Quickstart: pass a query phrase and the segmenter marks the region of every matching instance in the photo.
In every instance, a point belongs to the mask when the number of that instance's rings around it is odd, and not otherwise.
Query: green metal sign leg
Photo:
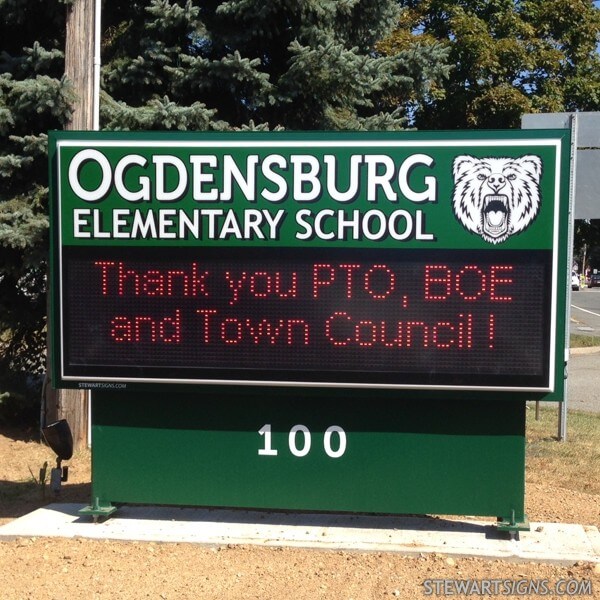
[[[110,503],[103,503],[99,497],[93,497],[92,504],[78,511],[78,514],[85,516],[91,516],[96,523],[101,519],[107,518],[116,512],[117,508]]]

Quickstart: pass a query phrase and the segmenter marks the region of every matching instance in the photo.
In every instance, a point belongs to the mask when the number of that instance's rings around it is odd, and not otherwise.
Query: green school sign
[[[568,141],[563,131],[512,132],[333,134],[111,134],[51,133],[50,140],[52,187],[55,381],[64,386],[131,389],[150,384],[220,384],[445,390],[450,389],[550,393],[562,386],[566,257],[566,217]]]
[[[50,133],[53,385],[92,389],[93,482],[92,505],[82,512],[98,517],[111,514],[114,502],[370,512],[500,515],[500,526],[512,531],[527,527],[524,505],[525,399],[563,399],[567,256],[569,137],[563,130],[435,133],[272,133],[266,134]]]

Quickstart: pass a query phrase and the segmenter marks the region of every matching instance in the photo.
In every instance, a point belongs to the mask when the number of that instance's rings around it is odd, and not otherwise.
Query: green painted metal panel
[[[207,394],[200,400],[196,395],[174,394],[166,398],[156,394],[93,392],[93,495],[101,504],[121,502],[304,510],[485,515],[524,518],[524,403],[502,401],[497,403],[398,400],[391,397],[366,396],[332,403],[322,393],[284,390],[281,395],[259,393]],[[265,439],[265,425],[271,425],[271,440]],[[328,440],[325,432],[334,426]],[[290,431],[297,429],[290,442]],[[305,447],[309,435],[311,448]],[[343,436],[345,449],[339,443]]]

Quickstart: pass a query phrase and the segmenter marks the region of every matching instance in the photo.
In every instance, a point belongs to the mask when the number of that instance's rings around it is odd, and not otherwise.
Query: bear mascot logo
[[[534,155],[526,155],[516,158],[477,158],[466,154],[455,158],[453,165],[454,187],[452,203],[456,217],[467,230],[479,235],[489,243],[498,244],[505,241],[509,236],[519,233],[528,227],[537,216],[541,202],[539,187],[542,170],[541,158]]]

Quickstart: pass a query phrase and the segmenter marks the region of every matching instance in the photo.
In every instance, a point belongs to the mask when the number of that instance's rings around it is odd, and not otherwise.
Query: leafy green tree
[[[600,32],[600,10],[588,0],[405,0],[406,11],[402,14],[398,29],[380,48],[388,54],[402,51],[418,37],[426,47],[441,42],[449,49],[449,62],[452,66],[450,77],[423,102],[415,98],[413,116],[416,127],[432,129],[520,127],[521,114],[536,112],[553,112],[600,109],[600,58],[597,52]]]
[[[574,227],[574,243],[573,258],[574,262],[578,264],[581,272],[586,272],[588,268],[593,269],[600,270],[600,219],[592,219],[590,220],[576,220]]]

